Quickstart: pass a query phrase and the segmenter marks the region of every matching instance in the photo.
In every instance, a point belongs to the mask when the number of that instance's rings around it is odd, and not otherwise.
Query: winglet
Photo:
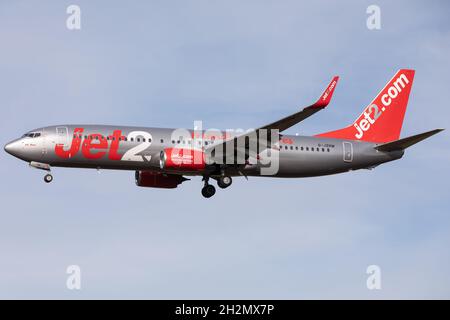
[[[310,107],[312,108],[323,108],[327,106],[331,100],[335,88],[339,79],[339,76],[335,76],[331,81],[326,89],[322,94],[320,98]]]

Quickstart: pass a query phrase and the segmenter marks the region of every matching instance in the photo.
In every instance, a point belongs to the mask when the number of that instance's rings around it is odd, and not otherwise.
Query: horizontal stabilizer
[[[388,152],[392,151],[403,150],[427,138],[444,130],[445,129],[436,129],[427,132],[408,137],[391,142],[379,145],[374,148],[378,150]]]

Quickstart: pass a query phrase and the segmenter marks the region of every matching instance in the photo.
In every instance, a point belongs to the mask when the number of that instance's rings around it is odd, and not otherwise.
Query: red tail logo
[[[352,125],[345,128],[317,135],[320,137],[324,137],[375,142],[387,142],[399,139],[402,125],[414,77],[414,70],[410,70],[402,69],[394,76],[372,102],[365,109]]]

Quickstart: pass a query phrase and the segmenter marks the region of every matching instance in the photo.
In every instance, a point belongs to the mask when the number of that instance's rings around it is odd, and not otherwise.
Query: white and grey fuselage
[[[161,152],[169,148],[192,148],[194,143],[197,150],[204,150],[218,144],[220,140],[213,140],[203,137],[199,139],[173,138],[174,129],[100,125],[60,125],[40,128],[31,131],[6,145],[5,150],[16,157],[33,164],[52,167],[66,167],[150,171],[190,176],[195,175],[213,177],[225,172],[229,176],[261,176],[261,166],[257,163],[214,165],[208,165],[202,170],[187,170],[183,168],[162,168],[161,163]],[[376,144],[361,141],[302,136],[284,135],[272,145],[279,150],[279,166],[277,172],[271,177],[307,177],[327,175],[365,168],[372,168],[383,163],[401,158],[404,151],[382,152],[375,149]],[[57,149],[66,152],[65,156],[58,155]]]

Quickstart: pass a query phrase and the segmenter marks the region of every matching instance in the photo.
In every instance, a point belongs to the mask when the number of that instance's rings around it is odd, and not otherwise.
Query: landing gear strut
[[[206,198],[208,198],[212,197],[215,193],[216,191],[214,186],[209,184],[208,181],[209,181],[209,177],[204,177],[203,179],[205,182],[204,186],[201,191],[202,195]]]
[[[50,174],[46,174],[44,177],[44,181],[47,183],[49,183],[53,181],[53,176]]]

